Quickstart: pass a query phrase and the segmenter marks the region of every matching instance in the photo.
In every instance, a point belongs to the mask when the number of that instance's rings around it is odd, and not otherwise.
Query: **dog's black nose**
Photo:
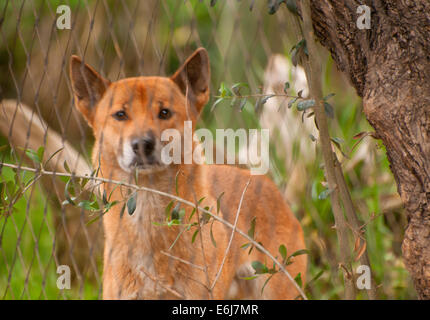
[[[154,137],[151,136],[143,138],[135,139],[132,142],[132,146],[133,150],[136,155],[141,156],[143,155],[148,156],[152,154],[155,148],[155,141]]]

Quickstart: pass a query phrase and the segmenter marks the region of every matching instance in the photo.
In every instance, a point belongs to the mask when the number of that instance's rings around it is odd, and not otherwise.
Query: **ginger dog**
[[[214,215],[219,201],[218,216],[234,225],[242,193],[243,201],[238,215],[237,228],[247,233],[255,219],[255,239],[280,261],[279,246],[284,243],[289,254],[305,248],[301,226],[286,204],[274,183],[266,176],[251,176],[249,171],[226,165],[162,164],[160,151],[164,144],[161,140],[162,130],[174,128],[183,133],[184,121],[192,120],[194,125],[200,112],[208,101],[210,74],[209,59],[206,49],[200,48],[192,54],[172,77],[144,77],[128,78],[111,83],[75,56],[71,57],[70,71],[75,104],[93,130],[95,141],[93,152],[93,166],[103,178],[136,184],[171,194],[195,203],[201,200],[199,206],[212,208]],[[106,195],[110,195],[110,201],[120,201],[103,216],[105,236],[103,283],[103,299],[110,299],[283,299],[294,299],[299,293],[290,280],[281,272],[276,273],[261,294],[261,289],[268,275],[262,275],[252,280],[242,279],[254,275],[252,261],[259,261],[272,268],[274,262],[256,248],[241,248],[248,240],[236,233],[228,250],[232,229],[213,219],[204,224],[204,214],[176,201],[170,208],[186,209],[180,225],[166,226],[166,209],[173,199],[147,191],[138,191],[136,198],[136,210],[130,214],[123,204],[130,199],[130,190],[111,183],[105,183],[103,187]],[[303,282],[306,272],[306,255],[301,255],[293,258],[293,263],[285,267],[293,278],[300,272]],[[187,225],[196,222],[188,231]],[[243,192],[248,182],[247,191]],[[217,273],[222,269],[217,279]]]

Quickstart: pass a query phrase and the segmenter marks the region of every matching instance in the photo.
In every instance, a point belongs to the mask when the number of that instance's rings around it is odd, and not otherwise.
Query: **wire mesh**
[[[82,0],[52,1],[1,0],[0,5],[0,84],[2,144],[10,145],[9,149],[2,151],[2,163],[14,163],[18,168],[1,167],[0,266],[0,297],[4,299],[98,299],[102,297],[103,231],[101,218],[88,226],[93,216],[84,208],[67,205],[67,180],[57,176],[42,176],[37,173],[20,170],[21,166],[37,167],[37,152],[49,139],[60,140],[65,150],[78,150],[65,169],[65,157],[54,157],[46,169],[62,172],[85,166],[90,173],[90,156],[94,138],[89,127],[75,108],[68,67],[71,55],[75,54],[91,65],[104,77],[114,81],[128,77],[160,75],[165,76],[171,75],[197,47],[205,47],[209,52],[212,73],[210,85],[211,99],[204,111],[198,126],[214,130],[218,128],[250,128],[271,127],[274,145],[282,143],[283,148],[271,148],[270,174],[281,190],[289,203],[299,205],[296,215],[302,220],[305,216],[304,209],[294,200],[310,186],[305,184],[306,164],[318,169],[315,147],[308,142],[310,135],[316,135],[312,119],[305,119],[302,126],[296,113],[290,122],[278,121],[285,118],[285,112],[278,114],[282,100],[268,101],[264,112],[248,102],[243,111],[222,104],[212,110],[221,83],[248,83],[250,92],[265,93],[282,92],[285,81],[295,80],[294,91],[307,90],[306,80],[298,68],[293,68],[286,57],[297,40],[292,32],[286,10],[279,10],[276,15],[268,15],[266,1],[218,1],[214,7],[207,1],[146,0],[90,1]],[[59,266],[69,266],[72,274],[70,290],[58,290]],[[71,29],[59,29],[57,22],[62,13],[56,10],[62,5],[69,6],[71,14]],[[371,144],[363,146],[356,160],[373,163],[376,150]],[[42,133],[35,138],[35,132],[38,122],[40,127],[47,124]],[[306,163],[297,163],[298,154],[306,154]],[[297,137],[298,132],[305,132],[302,139]],[[20,123],[18,119],[26,119],[28,123]],[[329,246],[328,251],[333,253],[334,248]]]

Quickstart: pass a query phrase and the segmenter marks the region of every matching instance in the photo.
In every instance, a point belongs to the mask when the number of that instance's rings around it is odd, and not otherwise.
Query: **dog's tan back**
[[[185,121],[192,120],[194,125],[200,112],[209,99],[209,59],[205,49],[198,49],[171,78],[153,77],[130,78],[111,83],[75,56],[71,61],[71,75],[76,105],[93,129],[95,140],[93,155],[93,167],[99,169],[99,175],[105,178],[133,183],[165,192],[195,203],[204,197],[199,207],[210,207],[215,214],[217,206],[217,199],[221,199],[218,215],[233,225],[242,193],[249,181],[239,214],[237,228],[246,232],[251,226],[251,222],[255,217],[255,239],[275,256],[279,256],[278,249],[281,244],[285,245],[289,254],[305,248],[302,229],[272,181],[264,176],[251,176],[247,170],[225,165],[198,165],[194,164],[164,165],[160,155],[162,146],[161,135],[165,129],[176,129],[183,134]],[[260,251],[240,248],[249,241],[239,234],[235,234],[220,275],[213,288],[214,281],[221,266],[228,246],[232,229],[219,222],[201,223],[201,231],[193,236],[199,227],[195,225],[185,231],[186,226],[165,226],[166,212],[170,198],[147,191],[138,191],[135,212],[131,215],[122,212],[122,204],[115,205],[104,217],[105,239],[103,294],[104,299],[202,299],[213,298],[217,299],[240,298],[293,299],[299,294],[291,282],[281,273],[275,274],[261,294],[266,275],[250,280],[241,279],[253,275],[254,271],[250,264],[254,261],[266,262],[270,269],[274,263]],[[125,201],[129,198],[130,190],[110,184],[105,184],[104,188],[111,201]],[[300,272],[303,282],[306,271],[306,257],[302,255],[294,258],[293,263],[286,268],[293,278]],[[195,212],[191,220],[192,208],[181,205],[185,210],[184,223],[202,221],[202,212]]]

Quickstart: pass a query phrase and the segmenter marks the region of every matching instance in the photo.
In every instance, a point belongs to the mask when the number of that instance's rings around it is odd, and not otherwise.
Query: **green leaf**
[[[291,255],[290,256],[289,258],[305,254],[309,254],[309,251],[305,249],[300,249],[302,250],[299,250],[295,252]]]
[[[306,287],[307,288],[309,288],[311,283],[315,282],[317,280],[321,277],[324,272],[324,270],[322,270],[318,272],[311,280],[307,282]]]
[[[66,172],[71,173],[71,171],[66,161],[65,160],[63,165],[66,171]]]
[[[98,175],[99,169],[98,167],[97,169],[93,170],[90,175],[90,177],[94,177]]]
[[[173,242],[168,249],[168,251],[171,251],[172,249],[175,245],[185,230],[188,230],[184,228],[178,233],[178,234],[174,241]]]
[[[68,203],[71,203],[69,204],[75,205],[74,201],[71,199],[69,191],[70,183],[72,180],[73,179],[69,179],[66,184],[65,187],[65,197]]]
[[[211,108],[211,110],[212,112],[215,108],[220,102],[224,100],[224,98],[220,97],[222,98],[218,98],[214,103]]]
[[[241,82],[239,83],[234,84],[231,88],[232,92],[237,95],[240,95],[240,89],[243,88],[249,88],[249,85],[247,83]]]
[[[119,201],[115,201],[117,200],[110,202],[105,205],[104,208],[104,213],[108,212],[112,207],[119,203]]]
[[[303,40],[303,50],[304,52],[308,57],[309,53],[307,47],[307,45],[306,40]]]
[[[253,261],[251,264],[253,268],[254,269],[256,274],[261,274],[268,273],[268,268],[264,264],[259,261]]]
[[[120,218],[122,218],[124,214],[126,206],[126,203],[124,203],[121,209],[120,214]]]
[[[334,94],[336,93],[331,93],[329,94],[323,98],[323,100],[327,100],[336,95]]]
[[[349,159],[348,155],[344,153],[340,144],[344,142],[342,139],[338,138],[334,137],[336,138],[331,138],[331,140],[342,154],[344,157]]]
[[[213,227],[214,221],[212,221],[210,230],[210,234],[211,240],[215,248],[217,247],[217,246],[213,233]]]
[[[292,13],[297,15],[298,13],[297,5],[295,0],[286,0],[286,5],[289,11],[292,12]]]
[[[170,217],[170,219],[179,219],[180,206],[180,202],[179,204],[178,202],[172,211]]]
[[[172,212],[171,218],[169,222],[168,221],[168,226],[181,224],[182,218],[185,214],[185,208],[179,209],[179,206],[177,206],[178,208],[175,207]]]
[[[89,181],[89,178],[82,178],[80,182],[80,183],[82,190]]]
[[[334,111],[333,107],[329,104],[330,103],[324,102],[324,109],[327,116],[332,119],[334,118]]]
[[[243,110],[247,102],[247,99],[246,98],[242,98],[240,102],[239,107],[240,111],[244,111]]]
[[[92,206],[90,201],[86,200],[79,202],[77,206],[85,210],[88,210],[89,211],[93,210]]]
[[[197,235],[199,231],[199,229],[197,229],[194,233],[192,237],[192,238],[191,242],[194,243]]]
[[[262,97],[261,103],[262,105],[266,103],[269,99],[275,96],[275,94],[270,94],[272,95],[268,95],[263,98]]]
[[[171,210],[172,207],[174,203],[173,199],[172,201],[170,201],[168,205],[166,207],[165,212],[166,218],[169,217]]]
[[[205,212],[203,212],[202,215],[201,219],[201,223],[204,224],[208,223],[211,218],[211,215],[209,213]],[[204,209],[207,211],[210,211],[210,209],[207,205]]]
[[[180,172],[180,170],[178,170],[177,174],[176,172],[175,181],[175,187],[176,195],[179,195],[178,188],[178,176]]]
[[[300,101],[297,105],[297,110],[299,111],[303,111],[315,106],[315,100],[311,99],[309,100]]]
[[[243,244],[240,248],[245,249],[249,247],[250,245],[251,247],[251,243],[247,243]]]
[[[265,288],[268,283],[273,276],[275,274],[273,274],[267,278],[263,285],[261,290],[261,294],[263,294]]]
[[[330,194],[331,194],[333,190],[327,189],[324,190],[324,191],[319,194],[318,199],[321,200],[327,199]]]
[[[278,250],[281,255],[283,259],[283,261],[285,261],[287,257],[287,250],[285,245],[283,244],[280,245]]]
[[[284,87],[284,93],[287,94],[287,90],[291,87],[290,86],[289,82],[285,82]]]
[[[223,81],[220,85],[219,92],[222,98],[229,97],[231,97],[232,96],[232,92],[227,88],[224,82]]]
[[[196,208],[194,207],[189,217],[189,220],[190,222],[192,218],[196,211]],[[201,203],[205,198],[206,197],[202,197],[197,203],[197,205],[198,207]]]
[[[252,280],[258,278],[258,275],[253,275],[255,276],[243,277],[239,277],[240,279],[245,280]]]
[[[251,224],[251,226],[249,230],[248,231],[248,236],[253,239],[254,239],[255,232],[256,218],[257,217],[253,217],[250,224]]]
[[[294,279],[299,286],[300,287],[302,287],[302,284],[301,273],[299,272]]]
[[[218,196],[217,201],[217,216],[219,213],[220,207],[220,203],[221,199],[224,194],[224,192],[223,192]]]
[[[292,99],[288,102],[288,108],[290,108],[294,105],[293,104],[299,99],[296,97]]]
[[[285,2],[285,0],[269,0],[268,3],[268,13],[271,15],[275,14],[278,10],[281,4]]]
[[[40,161],[40,163],[42,162],[45,149],[43,146],[40,146],[37,151],[37,155]]]
[[[86,225],[87,226],[91,225],[92,224],[101,218],[104,214],[103,212],[102,214],[101,214],[87,222]]]
[[[39,156],[38,152],[35,151],[30,149],[26,149],[28,150],[25,150],[26,155],[32,160],[37,163],[41,163],[41,158]]]
[[[308,54],[308,52],[305,39],[300,40],[295,46],[293,46],[290,52],[291,52],[291,58],[293,66],[297,66],[298,62],[299,62],[299,58],[303,51],[307,56]]]
[[[169,227],[176,225],[180,225],[180,221],[177,219],[172,219],[174,220],[170,220],[167,224],[168,228]]]
[[[103,190],[103,197],[102,195],[103,204],[106,205],[109,203],[107,199],[107,195],[106,190]]]
[[[135,191],[128,200],[127,203],[127,207],[129,215],[131,215],[135,212],[136,208],[137,194]]]

